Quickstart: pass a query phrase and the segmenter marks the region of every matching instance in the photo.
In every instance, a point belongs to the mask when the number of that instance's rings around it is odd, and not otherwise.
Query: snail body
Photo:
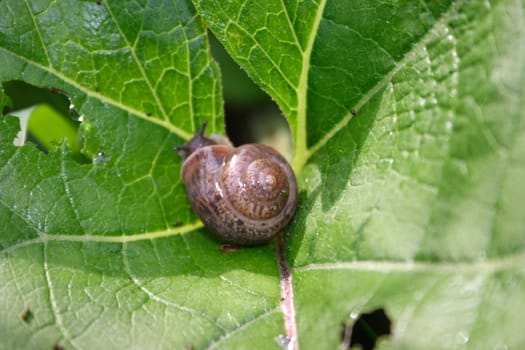
[[[293,172],[287,161],[275,150],[269,146],[258,144],[247,144],[235,148],[229,144],[225,144],[204,136],[205,122],[200,131],[185,145],[173,148],[179,152],[184,160],[181,173],[192,208],[208,229],[224,242],[240,245],[254,245],[266,242],[284,229],[292,220],[297,204],[297,183]]]

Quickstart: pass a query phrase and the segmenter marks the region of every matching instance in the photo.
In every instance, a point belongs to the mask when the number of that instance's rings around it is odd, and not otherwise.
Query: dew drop
[[[75,116],[73,115],[78,115],[78,113],[73,103],[70,100],[69,108],[68,106],[70,115]]]
[[[469,338],[467,334],[462,331],[461,331],[456,334],[456,341],[460,344],[466,344],[469,340]]]
[[[107,161],[107,159],[104,153],[105,152],[99,152],[93,159],[93,163],[95,164],[106,163]]]

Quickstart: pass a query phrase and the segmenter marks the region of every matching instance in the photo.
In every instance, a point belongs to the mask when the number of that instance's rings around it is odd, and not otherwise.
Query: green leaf
[[[358,315],[382,307],[392,323],[392,335],[378,338],[377,349],[523,348],[525,339],[520,326],[525,307],[525,218],[522,207],[525,200],[525,114],[524,110],[525,36],[523,1],[474,2],[462,1],[409,2],[289,1],[229,1],[194,0],[199,16],[187,1],[117,3],[109,1],[5,1],[0,2],[0,83],[18,80],[63,91],[83,118],[79,131],[83,138],[82,153],[94,162],[81,165],[64,143],[59,150],[43,153],[30,143],[18,148],[13,143],[20,126],[14,117],[1,117],[0,133],[0,337],[4,348],[48,349],[58,344],[66,348],[271,348],[332,349],[341,346],[343,324],[352,324]],[[210,28],[241,67],[277,102],[290,122],[294,140],[294,166],[300,181],[300,206],[285,242],[223,254],[192,212],[179,177],[180,161],[170,148],[187,140],[204,119],[211,121],[211,131],[222,131],[222,98],[218,68],[211,59],[204,25]],[[0,104],[10,105],[10,98],[0,89]]]
[[[14,349],[51,349],[56,343],[66,348],[150,348],[151,344],[165,348],[203,347],[218,341],[226,343],[231,335],[269,324],[258,334],[279,334],[282,317],[276,308],[279,298],[278,274],[272,247],[263,247],[230,255],[221,253],[216,243],[203,234],[202,225],[191,211],[180,178],[180,159],[171,149],[185,141],[204,120],[210,120],[210,131],[221,131],[222,106],[218,67],[212,63],[202,21],[196,16],[192,5],[184,1],[123,4],[69,1],[49,2],[4,1],[0,3],[0,78],[2,82],[18,80],[63,91],[83,118],[80,131],[84,141],[82,152],[94,162],[80,165],[71,155],[66,145],[56,152],[43,153],[30,143],[16,148],[13,143],[18,130],[18,121],[11,117],[2,118],[0,129],[0,246],[2,250],[0,261],[0,335],[2,347]],[[255,319],[261,322],[250,327],[248,323]],[[182,226],[173,227],[174,221],[180,221]],[[3,92],[0,101],[9,101]],[[23,317],[29,312],[33,318]],[[275,344],[271,336],[267,342]]]
[[[292,268],[297,334],[301,348],[336,348],[341,340],[341,323],[351,321],[349,316],[383,307],[393,323],[392,338],[382,340],[380,348],[397,348],[519,347],[525,344],[516,316],[525,311],[522,295],[525,290],[525,217],[523,213],[525,186],[521,179],[525,173],[525,114],[523,109],[525,62],[525,42],[516,39],[525,36],[523,2],[399,2],[279,1],[228,3],[206,0],[194,1],[210,27],[241,66],[275,99],[289,118],[295,141],[295,169],[301,172],[301,206],[290,234],[288,255]]]

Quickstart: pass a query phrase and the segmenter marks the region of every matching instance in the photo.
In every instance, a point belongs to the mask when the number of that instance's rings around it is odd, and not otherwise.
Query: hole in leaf
[[[391,320],[386,314],[384,309],[380,308],[367,313],[361,314],[355,318],[355,320],[344,322],[342,326],[342,349],[358,348],[365,350],[371,350],[375,348],[378,338],[382,336],[391,335]]]
[[[292,149],[292,143],[291,132],[287,121],[277,106],[268,95],[257,86],[228,54],[219,42],[209,32],[212,55],[219,63],[221,69],[223,89],[225,104],[225,115],[226,133],[235,146],[250,143],[262,143],[272,146],[281,152],[287,159],[291,159]]]
[[[22,321],[29,324],[34,318],[34,316],[32,312],[28,307],[27,309],[25,309],[21,316]]]
[[[65,139],[71,156],[82,163],[86,163],[90,161],[80,153],[81,145],[81,138],[79,134],[79,128],[82,118],[73,107],[69,99],[63,91],[55,87],[39,88],[21,81],[10,81],[2,83],[2,86],[7,96],[11,97],[12,105],[8,111],[4,110],[4,115],[9,114],[17,116],[20,120],[21,131],[14,141],[16,145],[21,146],[27,142],[33,142],[42,152],[56,151]]]
[[[57,343],[53,345],[52,350],[64,350],[64,348],[61,344]]]

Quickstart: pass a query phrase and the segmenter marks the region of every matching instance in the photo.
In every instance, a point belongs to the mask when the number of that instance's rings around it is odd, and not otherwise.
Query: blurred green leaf
[[[79,152],[80,141],[77,130],[78,126],[74,124],[72,120],[70,121],[56,111],[52,108],[46,105],[40,105],[33,110],[28,124],[28,131],[48,150],[53,150],[57,148],[65,137],[69,149],[74,152]]]
[[[187,1],[118,4],[106,1],[21,2],[8,0],[0,3],[0,82],[19,80],[38,86],[63,90],[84,118],[80,128],[84,155],[97,160],[87,165],[76,162],[67,146],[46,154],[31,145],[13,146],[19,122],[10,116],[2,119],[0,129],[0,308],[0,337],[5,348],[48,349],[59,343],[66,348],[277,348],[298,343],[301,349],[332,349],[340,346],[342,326],[364,312],[382,307],[392,322],[392,336],[379,339],[378,349],[522,348],[525,344],[520,321],[525,309],[525,218],[522,207],[525,199],[525,113],[523,109],[525,58],[525,20],[522,1],[473,2],[461,1],[396,2],[294,1],[194,1],[201,18]],[[211,122],[210,131],[222,131],[222,100],[218,67],[211,61],[203,20],[242,68],[278,103],[290,122],[294,139],[294,166],[299,175],[301,192],[298,214],[288,234],[287,252],[293,291],[289,287],[273,245],[222,253],[191,211],[179,177],[180,161],[170,148],[187,140],[204,119]],[[1,89],[0,103],[11,102]],[[23,316],[29,310],[34,317],[29,321]]]

